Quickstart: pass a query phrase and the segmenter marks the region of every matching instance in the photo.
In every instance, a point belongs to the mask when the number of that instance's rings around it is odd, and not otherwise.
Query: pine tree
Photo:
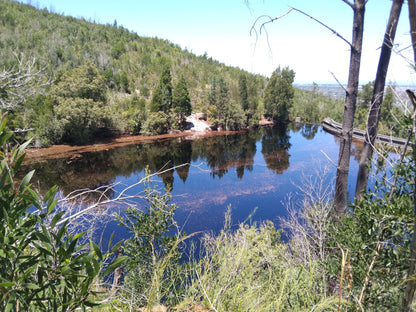
[[[172,105],[172,79],[169,66],[166,66],[163,71],[161,75],[159,83],[153,94],[150,105],[151,112],[160,112],[158,111],[168,112]]]
[[[239,88],[239,94],[241,102],[241,105],[244,111],[248,110],[249,108],[248,92],[247,83],[247,78],[245,74],[241,74],[239,77],[239,82],[238,80]]]
[[[184,121],[185,116],[190,115],[192,112],[192,108],[189,94],[186,82],[183,76],[181,76],[181,77],[173,90],[172,101],[172,105],[176,113],[180,118],[182,123],[183,119]]]

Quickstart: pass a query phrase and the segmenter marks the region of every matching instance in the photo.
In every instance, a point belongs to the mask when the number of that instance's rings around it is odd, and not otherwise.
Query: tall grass
[[[213,311],[337,311],[339,306],[337,297],[326,297],[322,289],[322,278],[318,261],[312,261],[305,266],[294,259],[286,244],[280,240],[280,233],[270,221],[258,226],[241,224],[238,230],[231,232],[227,221],[224,229],[217,237],[208,234],[203,238],[202,245],[203,254],[199,260],[194,263],[193,282],[187,291],[187,302],[200,303],[207,309]],[[228,222],[230,217],[226,217]]]

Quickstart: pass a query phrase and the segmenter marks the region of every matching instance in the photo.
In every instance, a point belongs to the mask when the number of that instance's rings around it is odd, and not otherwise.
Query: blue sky
[[[257,38],[250,30],[257,18],[262,15],[279,16],[284,13],[292,6],[302,10],[320,20],[333,28],[348,40],[351,40],[352,24],[352,9],[341,0],[204,0],[36,0],[24,0],[23,2],[61,14],[79,17],[105,24],[113,24],[116,19],[118,24],[142,36],[166,39],[198,55],[204,54],[228,65],[239,67],[248,71],[268,76],[279,66],[288,66],[296,72],[295,83],[335,83],[332,73],[343,83],[348,80],[349,46],[329,31],[303,15],[294,12],[267,26]],[[365,83],[374,80],[383,37],[391,6],[391,0],[369,0],[366,9],[364,41],[360,82]],[[388,77],[391,82],[415,84],[416,78],[404,57],[394,52],[391,62]],[[395,42],[397,51],[410,46],[410,41],[407,2],[404,3]],[[408,58],[413,59],[410,48],[401,52]],[[267,21],[266,17],[259,20],[256,28],[258,31],[262,21]]]

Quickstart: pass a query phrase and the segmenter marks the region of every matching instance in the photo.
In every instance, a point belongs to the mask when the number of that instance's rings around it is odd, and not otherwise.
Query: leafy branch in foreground
[[[55,213],[54,209],[57,202],[55,198],[57,187],[50,189],[42,200],[33,190],[30,183],[34,171],[29,172],[19,183],[15,176],[21,165],[25,156],[24,151],[28,143],[10,149],[8,143],[13,134],[7,129],[5,116],[1,116],[0,121],[0,271],[0,311],[73,311],[79,308],[83,309],[100,304],[95,301],[97,293],[94,289],[100,275],[104,276],[110,273],[124,258],[119,259],[114,262],[104,271],[105,262],[118,247],[118,244],[108,253],[103,254],[97,244],[90,242],[90,248],[78,243],[85,233],[69,234],[67,222],[60,224],[63,213]]]

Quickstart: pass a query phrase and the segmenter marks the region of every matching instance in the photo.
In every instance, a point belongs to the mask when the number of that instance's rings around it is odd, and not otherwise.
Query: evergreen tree
[[[265,113],[275,119],[287,120],[289,116],[289,110],[292,106],[294,95],[294,90],[293,83],[295,75],[295,72],[287,67],[282,70],[279,66],[273,73],[266,87],[265,92],[264,99]]]
[[[189,94],[186,82],[183,76],[181,76],[181,77],[173,90],[172,101],[172,105],[176,113],[180,118],[182,122],[186,116],[191,114],[192,112],[192,108]]]
[[[239,94],[241,102],[241,105],[244,111],[248,110],[249,108],[248,90],[247,85],[247,78],[245,74],[241,74],[239,77],[239,82],[238,80],[239,88]]]
[[[172,105],[172,79],[169,66],[165,66],[161,75],[159,83],[153,94],[150,105],[151,112],[160,112],[158,111],[168,112]]]
[[[219,114],[219,119],[223,118],[224,113],[227,105],[228,105],[230,100],[228,84],[227,83],[223,77],[220,77],[219,82],[218,80],[219,89],[218,91],[217,106]]]
[[[208,94],[208,101],[210,106],[217,106],[217,80],[216,76],[213,76],[211,82],[211,88]]]

